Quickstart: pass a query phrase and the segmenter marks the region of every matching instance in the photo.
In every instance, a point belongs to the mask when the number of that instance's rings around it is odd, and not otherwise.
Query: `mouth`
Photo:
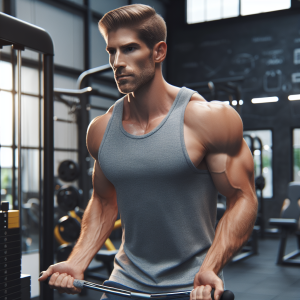
[[[116,80],[118,81],[122,80],[127,79],[132,76],[130,75],[118,75],[120,76],[116,76]]]

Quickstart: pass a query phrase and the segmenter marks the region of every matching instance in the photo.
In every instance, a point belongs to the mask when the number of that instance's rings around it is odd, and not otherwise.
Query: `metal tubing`
[[[21,138],[22,134],[21,129],[22,131],[21,106],[21,50],[17,50],[17,67],[18,87],[18,204],[19,214],[20,224],[20,228],[22,228],[22,177],[22,169],[21,148]],[[22,237],[21,239],[21,244],[20,246],[22,250]]]
[[[44,54],[43,64],[44,70],[44,82],[43,86],[44,90],[43,94],[44,96],[43,114],[44,118],[44,132],[43,136],[44,142],[44,167],[43,172],[44,176],[43,181],[43,200],[41,203],[41,216],[40,221],[41,231],[40,242],[40,271],[46,270],[49,266],[53,264],[54,258],[54,251],[53,247],[54,243],[53,231],[54,223],[53,217],[54,209],[54,193],[53,189],[54,183],[53,148],[53,56]],[[50,289],[48,285],[40,284],[40,299],[45,300],[53,300],[53,290]]]
[[[15,52],[13,48],[11,46],[11,54],[12,74],[12,192],[13,204],[13,208],[16,209],[16,159],[16,155],[15,151],[16,147],[16,116],[15,112],[16,108],[15,96],[16,92],[15,79]]]
[[[286,244],[287,242],[288,230],[286,230],[282,229],[280,243],[277,258],[277,264],[279,265],[283,264],[284,260],[283,259],[285,252]]]
[[[81,89],[81,85],[82,85],[84,79],[92,75],[104,72],[110,70],[111,70],[111,66],[108,64],[101,66],[91,69],[88,70],[83,72],[79,77],[77,81],[77,89]]]

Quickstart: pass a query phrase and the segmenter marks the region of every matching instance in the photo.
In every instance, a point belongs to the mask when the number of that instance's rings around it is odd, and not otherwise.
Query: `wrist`
[[[80,272],[84,273],[88,266],[90,262],[88,261],[84,261],[86,260],[80,257],[74,256],[71,255],[67,260],[66,263],[67,263],[71,266],[72,266],[77,269],[78,272]]]

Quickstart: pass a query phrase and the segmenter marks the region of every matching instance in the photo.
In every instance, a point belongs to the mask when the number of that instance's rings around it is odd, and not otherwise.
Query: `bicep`
[[[228,199],[237,199],[240,197],[247,198],[256,199],[255,193],[254,180],[254,167],[253,158],[249,149],[245,141],[243,140],[240,146],[238,151],[236,151],[234,155],[230,155],[225,153],[217,154],[209,154],[206,159],[207,165],[212,177],[214,183],[218,191],[222,194]]]

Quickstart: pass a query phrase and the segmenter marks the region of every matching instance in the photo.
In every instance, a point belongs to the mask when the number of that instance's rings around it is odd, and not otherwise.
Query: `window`
[[[241,15],[248,15],[261,13],[266,12],[288,9],[291,7],[291,0],[271,0],[273,1],[267,0],[241,0]]]
[[[265,179],[266,184],[263,190],[263,194],[264,198],[273,198],[273,179],[272,146],[272,130],[254,130],[252,131],[244,131],[244,138],[251,150],[251,138],[248,137],[251,136],[254,140],[253,147],[254,145],[254,159],[255,173],[255,177],[262,175]],[[261,141],[262,145],[262,152],[260,149],[259,140]],[[262,157],[262,167],[260,162]],[[300,141],[300,135],[299,138]]]
[[[300,129],[298,128],[297,128],[293,130],[293,181],[300,181]]]
[[[187,0],[187,23],[190,24],[222,19],[234,17],[241,15],[243,16],[248,15],[279,10],[288,9],[291,7],[291,0],[272,0],[274,1],[266,0]]]

